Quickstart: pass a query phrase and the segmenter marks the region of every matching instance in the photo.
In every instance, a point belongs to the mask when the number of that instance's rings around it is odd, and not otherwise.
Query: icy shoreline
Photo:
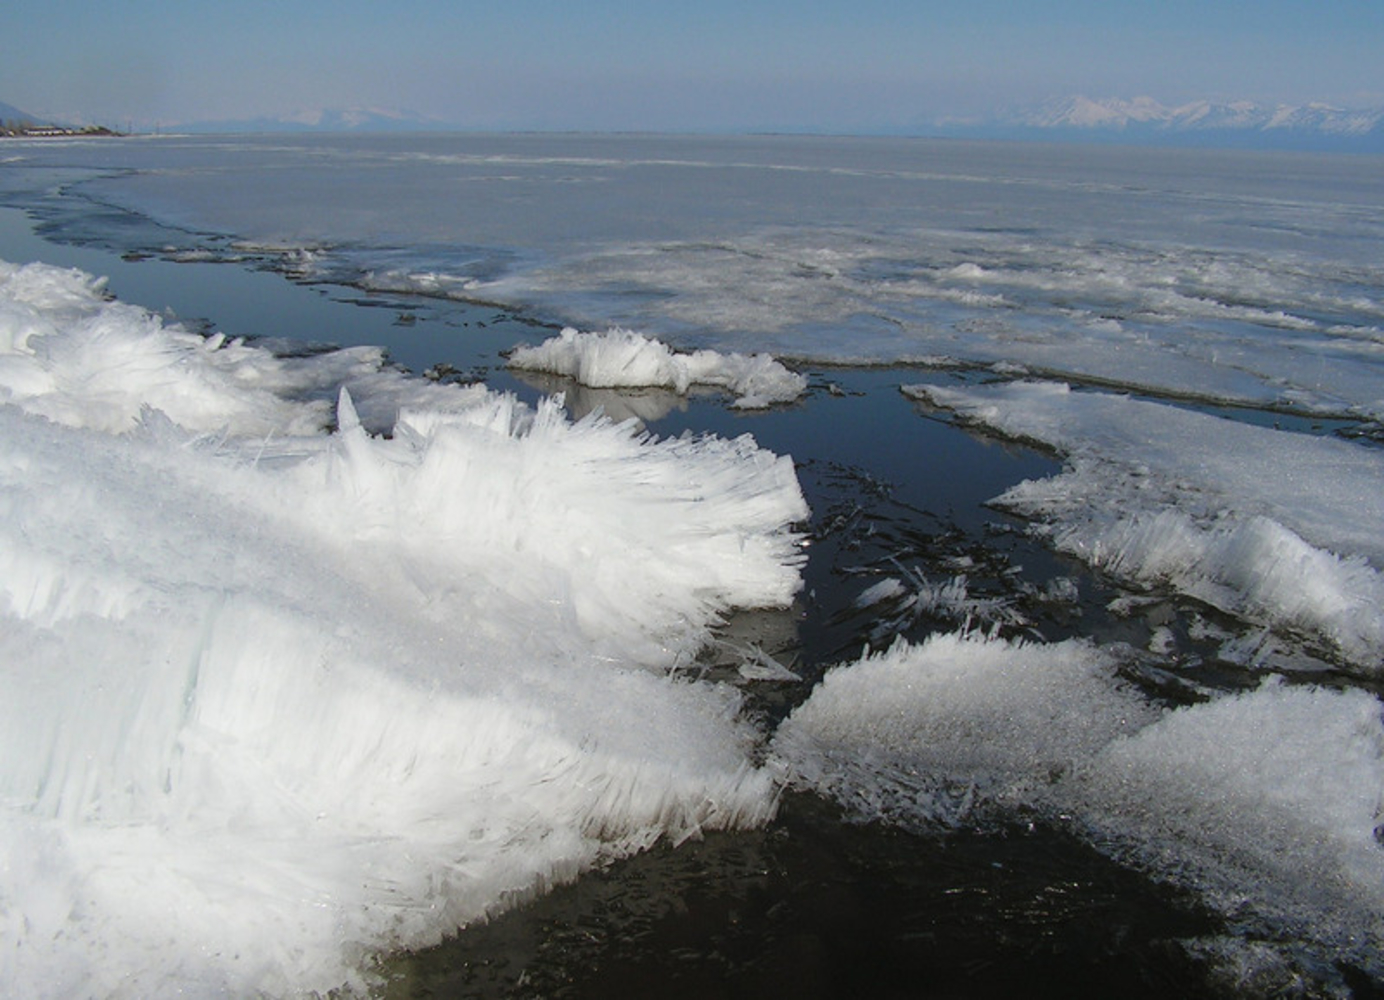
[[[1272,678],[1253,690],[1171,710],[1155,707],[1117,672],[1123,653],[1079,641],[1032,645],[965,632],[935,635],[919,645],[904,642],[834,669],[773,736],[774,757],[794,787],[830,796],[859,822],[885,822],[913,830],[1000,827],[1017,815],[1069,829],[1109,856],[1199,896],[1247,936],[1278,943],[1285,966],[1348,962],[1377,979],[1384,936],[1384,857],[1376,833],[1384,781],[1384,720],[1377,697],[1364,691],[1288,685]]]
[[[1367,883],[1378,866],[1370,796],[1384,793],[1384,732],[1372,697],[1276,686],[1168,713],[1116,678],[1125,654],[1077,642],[1023,644],[961,632],[839,663],[771,738],[767,767],[756,766],[764,740],[729,687],[660,679],[654,672],[689,664],[727,610],[791,601],[802,559],[792,527],[808,515],[790,462],[739,438],[656,438],[596,416],[570,422],[552,400],[533,410],[484,388],[440,385],[380,367],[381,353],[361,348],[284,359],[238,341],[187,333],[134,306],[102,299],[100,282],[72,270],[6,264],[0,272],[4,534],[4,814],[6,978],[53,996],[182,988],[280,993],[368,982],[373,954],[421,947],[613,858],[709,830],[754,828],[771,821],[783,783],[837,800],[858,818],[918,829],[984,826],[1024,813],[1076,819],[1086,839],[1126,863],[1219,900],[1260,882],[1245,910],[1261,927],[1344,949],[1343,906],[1369,941],[1384,940]],[[1013,382],[969,388],[911,387],[908,394],[1086,457],[1051,482],[1015,486],[1001,502],[1057,519],[1109,508],[1134,516],[1159,497],[1193,511],[1175,488],[1231,493],[1286,456],[1218,438],[1275,433],[1188,413],[1183,431],[1137,445],[1145,402]],[[1237,760],[1273,758],[1263,733],[1295,746],[1326,725],[1345,735],[1314,751],[1320,768],[1352,774],[1350,794],[1319,776],[1301,787],[1282,782],[1283,763],[1251,780]],[[1345,884],[1345,896],[1305,896],[1287,868],[1242,847],[1247,825],[1286,830],[1274,850],[1291,854],[1290,832],[1307,830],[1317,849],[1295,862]],[[1296,434],[1293,445],[1339,471],[1340,504],[1359,500],[1341,455],[1357,456],[1364,485],[1376,474],[1372,450]],[[1136,771],[1151,796],[1183,801],[1190,826],[1138,827],[1123,769]],[[157,945],[130,928],[168,906],[183,915],[174,938]],[[1191,774],[1184,760],[1211,739],[1230,770]],[[1349,526],[1330,505],[1278,502],[1315,513],[1318,532]],[[1099,463],[1137,463],[1137,489],[1101,494],[1128,480]],[[881,602],[901,585],[886,579],[860,594],[861,608]],[[1229,781],[1240,808],[1217,813]],[[964,588],[935,598],[969,608]]]

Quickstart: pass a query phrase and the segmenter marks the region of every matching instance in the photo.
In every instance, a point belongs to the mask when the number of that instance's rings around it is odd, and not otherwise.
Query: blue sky
[[[672,4],[651,0],[486,0],[388,0],[248,0],[100,3],[83,0],[7,0],[0,12],[0,99],[39,114],[118,125],[278,115],[300,109],[367,106],[416,111],[459,125],[484,127],[722,129],[769,128],[886,129],[1077,94],[1095,97],[1152,96],[1168,104],[1200,97],[1251,99],[1267,103],[1321,100],[1353,107],[1384,102],[1384,0],[1142,0],[957,0],[944,4],[922,0],[702,0]]]

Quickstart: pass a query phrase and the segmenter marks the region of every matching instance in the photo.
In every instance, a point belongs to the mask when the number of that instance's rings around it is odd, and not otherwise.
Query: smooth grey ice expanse
[[[1384,721],[1376,693],[1384,665],[1384,177],[1379,158],[840,138],[487,135],[286,136],[8,141],[0,149],[0,203],[22,208],[53,238],[173,261],[222,261],[402,302],[420,296],[486,303],[537,323],[503,375],[562,376],[540,402],[420,372],[448,360],[385,355],[318,329],[200,330],[163,315],[164,302],[112,300],[98,276],[20,259],[0,267],[0,981],[32,996],[287,995],[377,984],[380,955],[427,946],[616,858],[706,833],[771,825],[783,794],[823,796],[850,820],[914,833],[1048,824],[1220,914],[1224,932],[1184,945],[1234,983],[1307,984],[1320,995],[1347,994],[1344,970],[1384,984]],[[920,425],[936,418],[1049,450],[1061,468],[996,490],[994,511],[1082,570],[1040,583],[1013,569],[1009,593],[980,595],[978,557],[955,555],[947,577],[886,557],[841,581],[868,638],[817,680],[721,629],[740,610],[798,608],[812,547],[832,542],[802,489],[815,455],[778,453],[756,441],[753,414],[826,407],[858,366],[885,369]],[[748,434],[656,437],[635,420],[648,396],[607,395],[609,416],[576,403],[597,387],[720,395]],[[1082,608],[1099,591],[1112,618],[1176,604],[1181,618],[1155,619],[1138,647],[1100,634],[1053,634],[1032,607]],[[758,685],[804,685],[781,717],[745,708]],[[906,471],[909,481],[964,473],[940,461]],[[709,649],[735,666],[729,675],[698,669]],[[917,433],[906,421],[877,429],[885,443]],[[830,418],[806,450],[829,453]]]

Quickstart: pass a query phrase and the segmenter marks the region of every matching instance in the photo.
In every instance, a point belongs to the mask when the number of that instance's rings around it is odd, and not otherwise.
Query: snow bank
[[[362,983],[374,954],[424,945],[607,858],[706,829],[759,824],[773,814],[775,785],[750,759],[756,739],[733,690],[668,678],[730,607],[785,604],[799,586],[800,551],[790,527],[807,513],[790,461],[759,450],[749,438],[658,441],[597,417],[570,423],[555,402],[533,411],[484,389],[455,390],[381,370],[370,351],[285,360],[246,344],[197,337],[103,296],[90,276],[43,266],[0,267],[0,982],[22,996],[275,995]],[[368,433],[403,402],[388,438]]]
[[[1249,935],[1290,942],[1310,955],[1351,961],[1378,976],[1384,937],[1384,851],[1377,837],[1384,794],[1384,721],[1378,700],[1366,692],[1290,686],[1272,679],[1256,690],[1174,710],[1157,709],[1117,678],[1118,655],[1080,641],[1032,645],[965,633],[935,636],[921,645],[899,644],[834,669],[780,728],[772,744],[774,759],[793,785],[833,797],[857,820],[930,828],[1042,817],[1067,827],[1105,852],[1154,876],[1199,893]]]
[[[613,329],[603,333],[583,333],[569,327],[538,346],[516,348],[509,358],[510,367],[565,376],[595,388],[663,387],[685,394],[692,385],[723,387],[738,396],[733,405],[742,408],[760,408],[797,399],[806,389],[806,379],[765,354],[746,355],[705,350],[678,354],[662,343],[629,330]]]
[[[1170,586],[1253,622],[1305,632],[1326,640],[1343,659],[1359,669],[1377,671],[1384,666],[1384,537],[1384,451],[1335,439],[1244,424],[1177,407],[1104,393],[1074,391],[1064,384],[1021,382],[961,389],[930,386],[910,386],[905,392],[1006,434],[1036,440],[1066,453],[1069,461],[1060,476],[1017,484],[995,503],[1038,521],[1056,546],[1127,579]]]

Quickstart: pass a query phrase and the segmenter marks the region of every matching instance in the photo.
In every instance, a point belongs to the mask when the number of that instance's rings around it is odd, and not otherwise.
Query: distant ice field
[[[682,345],[816,360],[1004,362],[1041,372],[1207,398],[1374,418],[1384,415],[1384,263],[1384,181],[1373,157],[797,137],[453,136],[425,137],[172,137],[100,146],[27,146],[19,156],[25,165],[94,168],[69,191],[167,223],[283,251],[298,272],[383,289],[413,290],[509,303],[576,328],[626,327]]]

